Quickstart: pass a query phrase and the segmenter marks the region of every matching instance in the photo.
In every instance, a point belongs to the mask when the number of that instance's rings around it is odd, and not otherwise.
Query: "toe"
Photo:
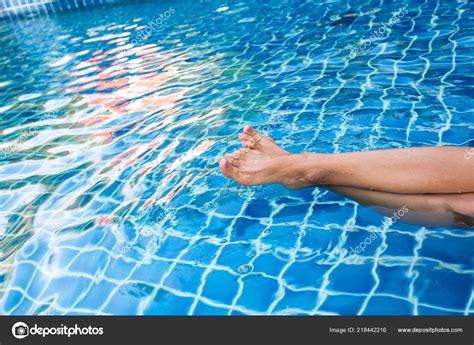
[[[253,137],[252,136],[245,133],[243,133],[239,135],[239,139],[244,142],[247,142],[253,139]]]
[[[223,175],[229,178],[235,179],[235,177],[237,169],[230,163],[230,159],[226,158],[228,157],[224,157],[219,160],[219,166],[221,171]]]
[[[254,148],[257,142],[256,138],[251,136],[247,134],[240,134],[239,137],[242,143],[245,147]]]
[[[226,156],[225,159],[229,161],[232,166],[238,168],[240,165],[240,160],[229,156]]]
[[[248,135],[251,136],[255,136],[257,133],[253,127],[249,125],[246,125],[244,128],[244,129],[243,133]]]
[[[243,154],[244,156],[245,150],[246,149],[241,149],[237,151],[235,151],[228,157],[230,157],[237,160],[238,159],[242,157]]]

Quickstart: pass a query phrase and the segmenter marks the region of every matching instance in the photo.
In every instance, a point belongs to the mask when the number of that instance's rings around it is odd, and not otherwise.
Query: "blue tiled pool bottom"
[[[418,227],[397,222],[388,226],[384,217],[362,205],[319,187],[290,191],[278,186],[241,187],[220,175],[215,158],[238,148],[237,134],[247,122],[269,134],[288,151],[338,152],[429,145],[466,145],[474,136],[469,77],[472,73],[468,19],[474,15],[473,5],[467,2],[384,3],[379,8],[367,1],[317,3],[273,0],[262,4],[254,1],[205,2],[175,2],[168,17],[169,4],[136,3],[13,23],[0,22],[0,119],[1,159],[0,163],[1,313],[9,314],[81,315],[85,314],[194,315],[474,315],[473,270],[474,232],[460,229]],[[390,35],[371,44],[365,51],[350,57],[353,48],[402,8],[408,9],[404,18],[392,26]],[[371,237],[363,251],[351,256],[351,250]]]

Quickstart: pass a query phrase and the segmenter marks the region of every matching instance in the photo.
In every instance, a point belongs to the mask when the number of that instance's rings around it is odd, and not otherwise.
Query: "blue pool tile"
[[[130,295],[137,298],[140,298],[148,296],[153,292],[155,288],[153,286],[143,283],[129,283],[119,287],[119,292],[122,294],[126,295]]]
[[[442,308],[435,308],[427,307],[419,305],[418,308],[418,315],[425,316],[450,316],[448,315],[456,316],[460,316],[465,315],[464,310],[456,311],[447,310]]]
[[[311,312],[316,305],[318,298],[318,293],[315,291],[293,291],[286,288],[284,292],[284,296],[278,303],[273,312],[273,314],[287,315],[291,315],[298,314],[300,310]]]
[[[114,293],[112,297],[108,303],[105,307],[103,311],[107,313],[118,315],[134,315],[138,314],[139,307],[141,298],[151,295],[154,290],[152,286],[146,284],[136,283],[128,283],[121,286]]]
[[[18,304],[9,312],[13,315],[24,315],[31,314],[34,308],[34,305],[33,300],[29,299],[26,295],[23,295],[24,299],[23,297]]]
[[[163,289],[158,290],[153,299],[145,309],[144,311],[144,315],[187,315],[195,299],[188,297],[184,297],[176,295],[170,292]]]
[[[448,263],[453,263],[462,265],[466,268],[472,267],[472,258],[474,254],[474,237],[468,237],[461,240],[458,238],[446,235],[440,235],[436,234],[435,236],[429,236],[423,241],[423,245],[419,251],[419,255],[422,256],[439,260]]]
[[[382,237],[381,233],[378,228],[373,231],[348,231],[346,241],[343,248],[347,250],[347,255],[352,256],[374,256],[378,248],[382,242]]]
[[[214,215],[211,219],[209,224],[207,227],[202,230],[201,234],[204,236],[210,236],[218,238],[225,238],[227,235],[228,228],[230,227],[234,219],[230,218],[225,218],[217,216],[219,215]]]
[[[160,283],[165,274],[171,269],[173,262],[169,261],[159,260],[154,260],[149,263],[143,263],[139,265],[131,272],[130,279],[145,282],[153,283],[157,284]]]
[[[416,269],[418,276],[414,283],[414,287],[417,292],[417,297],[420,303],[437,306],[442,308],[459,309],[464,310],[468,299],[472,292],[472,275],[468,272],[462,274],[446,269],[436,269],[431,265],[417,265]]]
[[[402,297],[408,298],[409,294],[410,284],[413,278],[408,275],[409,267],[407,266],[394,266],[378,265],[376,272],[379,282],[378,287],[377,285],[376,293],[385,294],[390,294]]]
[[[318,188],[308,187],[310,188],[295,189],[291,189],[291,190],[281,187],[282,188],[277,190],[278,195],[285,194],[289,193],[288,194],[293,197],[301,200],[306,203],[311,202],[314,200],[314,195]]]
[[[33,277],[35,272],[37,268],[35,264],[27,262],[22,262],[24,263],[19,264],[16,271],[13,279],[13,283],[16,285],[21,286],[27,286]]]
[[[65,248],[61,248],[56,252],[55,256],[56,262],[57,262],[59,267],[62,268],[66,269],[80,253],[79,249]]]
[[[313,207],[313,211],[309,219],[312,224],[323,227],[327,226],[331,226],[335,227],[340,226],[344,226],[349,219],[352,218],[354,211],[353,205],[348,205],[342,206],[338,204],[318,204]]]
[[[271,253],[264,253],[266,254],[261,254],[257,256],[253,263],[253,272],[257,273],[259,272],[267,274],[271,276],[277,277],[287,263],[281,260],[276,257]]]
[[[189,240],[174,236],[169,236],[161,242],[160,246],[156,252],[156,255],[165,258],[173,258],[177,257],[179,253],[189,246]]]
[[[294,221],[299,221],[304,218],[308,210],[309,206],[310,205],[304,204],[302,205],[290,206],[286,206],[276,213],[273,218],[273,222],[276,224],[289,222]]]
[[[15,314],[17,314],[15,311],[23,300],[25,298],[23,293],[19,291],[13,290],[7,292],[6,297],[8,297],[5,303],[4,304],[3,308],[7,314],[11,314],[15,312]],[[26,314],[26,310],[25,313],[23,314]]]
[[[117,284],[103,280],[100,282],[93,282],[90,286],[89,290],[85,294],[79,301],[76,306],[77,308],[88,309],[93,309],[95,306],[97,300],[101,300],[104,301],[108,298],[110,294],[117,286]]]
[[[26,260],[38,262],[48,253],[48,248],[45,244],[44,240],[42,240],[38,239],[26,243],[20,252],[18,252],[17,259],[18,261]]]
[[[380,296],[373,296],[369,301],[364,311],[364,315],[409,315],[413,313],[413,306],[410,302],[400,299],[388,297]]]
[[[278,205],[286,207],[293,206],[297,206],[301,204],[301,200],[297,199],[291,197],[291,195],[287,195],[287,193],[282,193],[275,196],[276,198],[275,203]]]
[[[135,262],[126,260],[122,257],[118,257],[114,258],[109,257],[109,263],[106,268],[104,272],[104,276],[112,279],[121,280],[126,278],[132,271],[135,268],[136,264]]]
[[[457,145],[461,144],[460,138],[472,138],[474,133],[474,131],[472,127],[470,128],[466,126],[456,126],[447,131],[445,135],[444,140],[448,143],[457,144]],[[472,111],[472,106],[471,108],[471,113]],[[471,122],[472,124],[472,119]]]
[[[41,298],[42,293],[44,289],[44,280],[40,278],[40,276],[37,271],[31,278],[28,288],[23,289],[30,298],[35,299]]]
[[[72,307],[77,301],[83,292],[87,290],[92,283],[90,279],[78,276],[79,277],[74,276],[55,278],[47,287],[43,293],[43,297],[51,297],[57,294],[56,291],[62,291],[55,301],[56,304],[62,308],[67,309]],[[67,285],[67,289],[63,288]]]
[[[225,316],[229,314],[229,309],[211,306],[203,302],[199,302],[194,310],[193,315],[208,315],[221,316]]]
[[[318,264],[311,260],[307,261],[297,262],[292,263],[286,271],[283,277],[287,283],[296,287],[306,287],[310,286],[315,288],[319,288],[322,284],[324,280],[324,274],[330,269],[332,265],[328,265]]]
[[[424,145],[426,146],[431,145],[435,145],[437,144],[439,139],[437,131],[427,131],[425,130],[421,131],[411,130],[410,133],[409,139],[413,144],[417,144],[420,146]]]
[[[304,249],[305,248],[309,250],[315,250],[321,253],[326,253],[330,251],[337,245],[340,239],[341,235],[341,231],[334,229],[316,229],[307,228],[305,231],[305,235],[301,237],[301,243],[300,247]]]
[[[328,203],[341,202],[347,199],[341,195],[327,189],[321,188],[318,194],[318,201],[321,203]],[[314,208],[313,211],[314,213]]]
[[[213,243],[209,242],[209,240],[202,238],[188,248],[184,254],[181,259],[184,261],[189,261],[196,262],[202,264],[208,264],[215,258],[216,254],[220,247]]]
[[[171,200],[167,206],[171,208],[178,208],[183,205],[191,204],[192,202],[192,195],[189,193],[181,193]],[[198,217],[202,216],[203,215],[198,215]]]
[[[322,312],[332,312],[336,311],[339,315],[357,315],[365,300],[366,297],[343,294],[339,295],[330,295],[326,297],[324,301],[321,305],[318,310]]]
[[[244,200],[240,198],[236,195],[233,196],[229,194],[228,196],[220,198],[219,201],[219,206],[217,210],[215,211],[219,214],[229,216],[235,216],[239,214],[243,206],[244,202]]]
[[[261,238],[261,242],[269,245],[276,248],[282,248],[288,250],[295,248],[299,235],[299,227],[294,226],[282,225],[275,225],[270,228],[270,231],[266,231],[265,236]]]
[[[218,259],[216,264],[228,267],[237,272],[240,266],[248,263],[252,258],[247,254],[252,251],[253,247],[248,243],[238,243],[234,244],[229,244],[224,246]]]
[[[258,238],[265,229],[265,225],[261,224],[259,220],[250,219],[241,217],[236,220],[234,225],[232,228],[231,237],[231,241],[239,241],[243,240],[250,241]]]
[[[375,283],[375,279],[372,273],[372,265],[357,265],[339,264],[331,273],[329,279],[330,283],[326,289],[339,292],[358,293],[368,293],[373,287]]]
[[[362,227],[373,226],[374,224],[377,225],[382,226],[385,217],[381,215],[375,211],[367,207],[361,206],[359,206],[357,210],[357,214],[356,218],[355,225]]]
[[[259,274],[251,274],[246,276],[242,279],[244,286],[240,297],[237,302],[237,304],[251,310],[259,312],[265,312],[270,306],[273,301],[278,290],[279,283],[274,279],[267,278]]]
[[[72,263],[69,267],[70,272],[84,272],[93,275],[104,270],[108,262],[108,255],[106,251],[100,250],[94,250],[81,253]]]
[[[236,295],[239,288],[238,280],[238,276],[227,272],[222,270],[213,270],[207,275],[204,287],[202,292],[202,296],[223,304],[231,305],[233,300]]]
[[[201,212],[191,208],[185,207],[177,212],[171,223],[172,228],[183,233],[188,236],[193,236],[201,230],[207,219],[207,215]]]
[[[191,293],[196,293],[201,283],[201,278],[204,272],[204,268],[196,266],[178,263],[173,269],[164,282],[164,286],[166,286],[174,290]]]
[[[272,209],[270,205],[267,200],[263,199],[254,199],[249,202],[245,211],[245,215],[256,218],[264,218],[269,217],[272,211]]]
[[[396,232],[386,232],[386,241],[387,247],[382,254],[384,256],[406,256],[408,257],[413,255],[415,246],[416,245],[416,241],[415,237],[408,233],[407,234]]]

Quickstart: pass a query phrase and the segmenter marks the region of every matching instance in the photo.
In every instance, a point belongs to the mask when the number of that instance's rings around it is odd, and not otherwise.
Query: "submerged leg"
[[[336,186],[330,186],[329,189],[339,194],[343,195],[371,208],[387,217],[391,217],[401,211],[396,218],[405,223],[423,226],[474,227],[474,193],[454,194],[400,194],[367,190],[352,187]]]

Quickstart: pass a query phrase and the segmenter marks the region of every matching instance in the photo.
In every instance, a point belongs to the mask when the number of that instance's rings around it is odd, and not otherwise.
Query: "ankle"
[[[330,154],[312,153],[302,153],[296,155],[294,164],[295,174],[298,178],[298,183],[305,186],[328,185],[330,184],[330,161],[331,156]]]

